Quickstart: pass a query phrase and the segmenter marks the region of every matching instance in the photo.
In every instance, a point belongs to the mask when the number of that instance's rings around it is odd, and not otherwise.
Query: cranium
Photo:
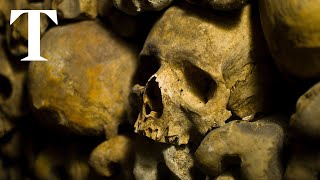
[[[56,27],[48,31],[42,39],[42,53],[49,61],[42,63],[32,62],[29,67],[29,88],[32,102],[35,109],[39,110],[39,114],[45,113],[56,114],[57,112],[58,117],[45,115],[47,121],[41,121],[46,123],[53,124],[57,122],[71,130],[80,134],[87,134],[96,135],[101,134],[105,131],[108,137],[116,134],[118,125],[122,122],[127,107],[127,103],[126,99],[130,91],[131,78],[135,71],[136,63],[136,55],[131,45],[125,43],[110,31],[102,26],[101,23],[94,21],[84,21],[70,25]]]
[[[141,55],[141,63],[154,64],[155,73],[149,79],[144,89],[143,96],[143,105],[135,125],[135,132],[143,134],[157,141],[176,144],[187,144],[192,134],[197,138],[199,133],[203,135],[212,128],[222,126],[233,115],[243,118],[259,112],[268,112],[270,104],[265,92],[271,93],[272,67],[264,61],[269,58],[261,31],[258,20],[253,17],[250,5],[246,6],[242,11],[228,14],[215,13],[182,5],[171,7],[153,27],[144,45]],[[161,68],[157,70],[156,65],[158,61]],[[153,67],[144,67],[150,69]]]
[[[284,1],[278,0],[261,0],[256,2],[258,2],[262,28],[269,46],[270,51],[277,65],[281,70],[281,72],[300,78],[320,78],[320,63],[319,59],[320,53],[320,40],[319,36],[320,32],[320,18],[319,13],[320,1],[314,1],[310,0],[302,1],[288,0]]]

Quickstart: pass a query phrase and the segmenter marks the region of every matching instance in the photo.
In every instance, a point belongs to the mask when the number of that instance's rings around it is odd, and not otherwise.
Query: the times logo
[[[40,17],[41,13],[45,14],[56,24],[58,24],[57,14],[56,10],[11,10],[10,25],[23,14],[28,14],[28,56],[22,59],[21,61],[47,61],[47,59],[43,58],[40,54]]]

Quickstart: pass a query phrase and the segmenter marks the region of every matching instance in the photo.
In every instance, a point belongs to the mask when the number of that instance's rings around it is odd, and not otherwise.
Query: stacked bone
[[[70,179],[74,180],[97,179],[123,179],[152,180],[169,178],[186,180],[199,179],[290,179],[318,179],[320,170],[320,146],[314,143],[320,139],[320,60],[320,17],[318,13],[320,6],[319,1],[271,0],[248,1],[243,0],[64,0],[0,0],[0,179]],[[19,60],[28,54],[28,17],[24,14],[10,26],[10,12],[14,9],[57,9],[59,25],[54,25],[45,15],[41,16],[41,53],[48,61],[27,63]]]

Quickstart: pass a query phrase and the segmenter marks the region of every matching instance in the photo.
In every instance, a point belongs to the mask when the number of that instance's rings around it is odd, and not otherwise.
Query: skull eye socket
[[[186,62],[184,66],[184,75],[186,79],[189,90],[196,96],[204,103],[207,103],[213,96],[217,86],[216,82],[214,81],[208,73],[192,64],[188,62]]]
[[[146,94],[148,98],[149,102],[148,103],[150,104],[146,104],[146,114],[156,113],[154,115],[158,118],[160,118],[162,116],[163,112],[163,106],[161,92],[158,82],[156,82],[156,78],[154,76],[148,83],[147,89],[146,90]]]
[[[11,96],[12,92],[12,85],[9,79],[2,75],[0,75],[0,100],[6,100]]]
[[[148,82],[149,78],[153,75],[159,70],[160,66],[160,64],[157,58],[153,56],[143,55],[140,56],[140,61],[139,66],[137,69],[136,76],[135,74],[134,80],[136,84],[144,85]]]

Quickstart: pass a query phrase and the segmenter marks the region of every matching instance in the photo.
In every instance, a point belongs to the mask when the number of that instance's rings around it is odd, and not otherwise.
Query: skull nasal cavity
[[[0,100],[6,100],[11,96],[12,90],[12,85],[8,78],[4,77],[6,76],[0,75]]]
[[[156,78],[154,77],[149,81],[147,86],[146,93],[147,96],[149,101],[148,102],[146,105],[146,114],[151,114],[151,112],[155,112],[156,114],[156,118],[160,118],[162,116],[163,112],[163,106],[161,92],[158,82],[156,82]]]
[[[217,86],[216,82],[212,79],[210,75],[206,72],[190,63],[185,63],[184,75],[185,75],[186,80],[191,92],[200,99],[203,103],[207,103],[213,96]]]
[[[151,76],[156,73],[159,69],[160,68],[160,64],[157,58],[153,56],[145,55],[141,55],[139,63],[139,68],[138,66],[137,71],[134,78],[134,81],[136,84],[145,85]]]

